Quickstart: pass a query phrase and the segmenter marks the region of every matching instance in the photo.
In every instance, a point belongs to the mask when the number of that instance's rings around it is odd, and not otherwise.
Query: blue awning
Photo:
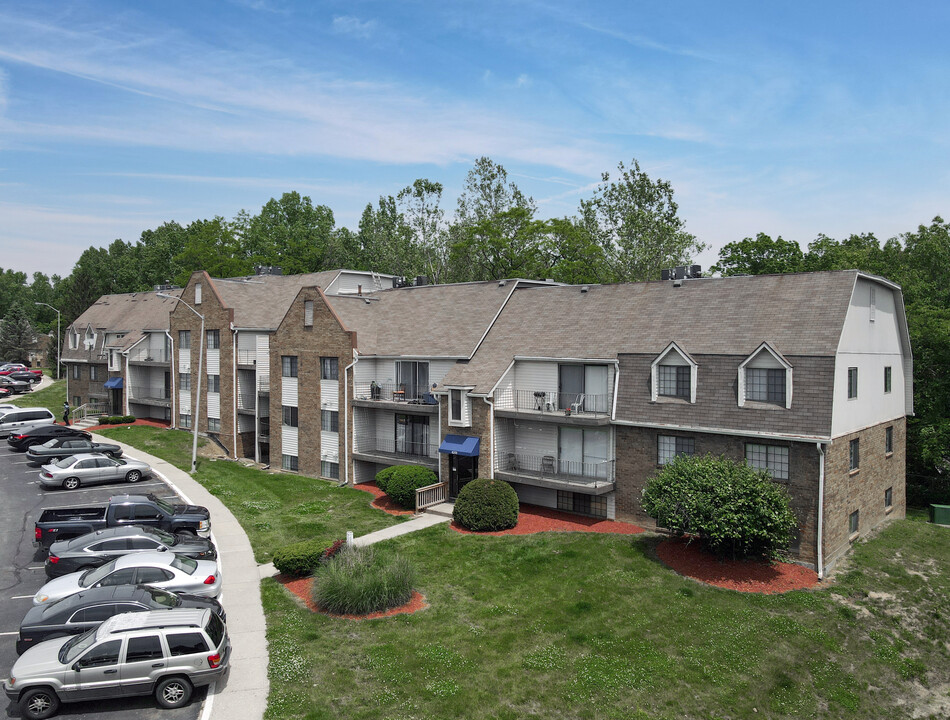
[[[112,377],[104,382],[104,388],[109,389],[122,389],[124,385],[123,377]]]
[[[439,448],[439,452],[443,453],[474,457],[479,456],[480,444],[480,438],[476,437],[453,435],[447,435]]]

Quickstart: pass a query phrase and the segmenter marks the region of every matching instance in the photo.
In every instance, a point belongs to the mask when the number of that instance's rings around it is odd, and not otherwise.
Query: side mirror
[[[72,670],[77,672],[81,670],[81,666],[79,661],[76,661],[71,667]]]

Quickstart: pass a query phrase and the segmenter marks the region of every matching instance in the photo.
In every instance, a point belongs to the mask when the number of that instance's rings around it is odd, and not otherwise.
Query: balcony
[[[495,475],[499,478],[507,481],[554,489],[567,490],[596,495],[607,493],[615,489],[615,460],[608,460],[597,462],[589,462],[558,460],[552,455],[543,456],[508,453],[496,460]]]
[[[556,391],[534,390],[508,390],[501,393],[495,403],[496,414],[505,417],[538,419],[562,423],[567,422],[580,425],[605,425],[609,423],[611,410],[612,396],[608,394],[562,393]]]
[[[354,383],[354,405],[361,407],[382,407],[404,411],[412,411],[435,415],[438,411],[438,400],[426,387],[418,386],[409,386],[403,384],[371,382]]]
[[[269,377],[257,377],[257,392],[260,394],[270,394],[270,384]]]
[[[168,350],[164,348],[136,348],[130,354],[128,358],[130,363],[153,364],[162,364],[166,365],[170,363],[170,354]]]
[[[170,390],[167,388],[155,388],[144,386],[130,386],[128,399],[130,403],[166,407],[170,407]]]
[[[370,435],[356,437],[356,447],[353,453],[354,458],[371,462],[394,464],[417,464],[437,470],[439,461],[438,454],[438,443],[425,442],[401,441],[397,443],[394,437],[382,437]]]
[[[237,406],[239,411],[254,413],[256,409],[256,401],[257,397],[255,393],[239,392],[237,398]]]
[[[260,442],[269,442],[270,436],[270,425],[269,418],[260,418],[258,424],[258,438]]]
[[[237,348],[237,362],[238,366],[246,366],[251,367],[256,365],[257,351],[255,350],[248,350]]]

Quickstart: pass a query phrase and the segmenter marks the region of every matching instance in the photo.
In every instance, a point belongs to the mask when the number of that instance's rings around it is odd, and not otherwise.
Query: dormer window
[[[93,348],[95,345],[96,334],[93,331],[91,327],[87,327],[84,338],[84,348],[88,350]]]
[[[651,372],[652,401],[656,402],[666,398],[683,400],[689,402],[694,403],[696,399],[696,390],[698,371],[698,364],[673,341],[652,363]]]
[[[195,288],[195,294],[194,299],[196,305],[202,303],[202,283],[196,283]]]
[[[792,366],[777,352],[764,342],[739,368],[739,388],[738,403],[740,407],[746,405],[747,402],[758,403],[790,408],[792,395]]]

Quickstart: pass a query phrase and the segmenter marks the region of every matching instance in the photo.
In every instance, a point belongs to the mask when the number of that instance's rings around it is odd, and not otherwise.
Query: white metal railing
[[[498,471],[550,480],[588,485],[595,488],[613,483],[615,476],[615,460],[608,460],[589,462],[565,460],[559,460],[553,455],[535,455],[506,453],[496,459],[496,470]]]
[[[168,350],[164,348],[136,348],[129,356],[129,360],[133,362],[141,362],[168,363],[170,360],[170,354]]]
[[[500,395],[496,403],[496,409],[505,410],[513,410],[542,413],[556,413],[566,415],[582,415],[607,416],[610,412],[611,396],[606,394],[569,393],[545,390],[515,390],[506,391]]]
[[[438,401],[427,387],[419,385],[388,383],[379,383],[373,381],[354,383],[354,398],[360,400],[387,401],[437,405]]]
[[[420,512],[427,508],[447,501],[448,487],[448,483],[444,482],[440,482],[416,489],[415,504],[416,512]]]
[[[239,349],[237,351],[237,361],[239,365],[255,365],[257,354],[256,350]]]
[[[398,441],[393,437],[384,437],[369,435],[358,435],[356,439],[356,446],[355,451],[361,453],[372,453],[377,452],[410,458],[433,459],[438,457],[438,444],[426,441],[414,441],[402,439]]]

